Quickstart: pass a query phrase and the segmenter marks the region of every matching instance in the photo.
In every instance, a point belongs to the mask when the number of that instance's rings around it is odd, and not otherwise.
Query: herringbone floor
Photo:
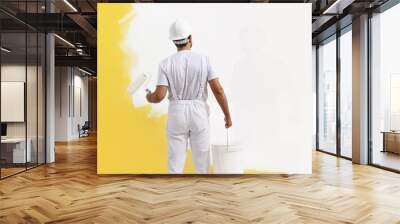
[[[317,152],[314,153],[314,175],[284,175],[205,177],[193,176],[179,177],[157,176],[96,176],[96,139],[92,137],[80,141],[57,145],[57,163],[40,167],[7,179],[0,181],[0,223],[179,223],[374,223],[400,223],[400,175],[371,167],[354,165],[348,161]]]

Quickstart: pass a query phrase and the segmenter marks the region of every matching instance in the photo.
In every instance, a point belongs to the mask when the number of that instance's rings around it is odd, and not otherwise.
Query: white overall
[[[168,172],[171,174],[182,174],[184,169],[186,158],[186,152],[189,147],[188,142],[190,142],[190,147],[192,151],[192,158],[196,168],[196,172],[200,174],[206,174],[209,170],[209,156],[210,138],[209,115],[209,110],[203,94],[207,84],[207,77],[201,77],[202,82],[197,82],[199,86],[194,86],[186,83],[186,78],[189,72],[190,56],[186,64],[186,69],[184,89],[190,86],[192,92],[194,87],[197,91],[196,95],[189,100],[177,94],[177,89],[173,82],[168,82],[170,95],[169,97],[170,101],[168,114],[167,131],[168,153]],[[200,72],[201,76],[207,76],[207,72]]]

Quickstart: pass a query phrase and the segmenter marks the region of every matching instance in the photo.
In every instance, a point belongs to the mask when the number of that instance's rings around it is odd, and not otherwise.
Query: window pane
[[[45,113],[45,75],[45,59],[46,55],[45,50],[45,36],[43,33],[39,33],[38,38],[39,38],[38,43],[38,61],[39,59],[38,66],[38,164],[42,164],[45,163]]]
[[[1,178],[20,172],[44,162],[45,154],[45,78],[44,74],[45,56],[45,35],[17,20],[4,13],[0,12],[0,16],[4,21],[0,25],[0,43],[2,48],[0,64],[1,66],[1,105],[0,109],[2,115],[1,119],[2,139],[0,146],[0,164]],[[44,0],[38,1],[0,1],[0,7],[16,15],[24,17],[24,13],[44,13]],[[33,19],[38,18],[33,15]],[[38,21],[30,21],[34,23]]]
[[[1,122],[2,126],[1,155],[2,178],[25,170],[26,161],[30,162],[30,142],[26,140],[25,98],[26,88],[26,32],[10,32],[1,34],[1,47],[8,50],[1,50]]]
[[[400,65],[399,61],[400,55],[400,32],[398,32],[398,26],[400,19],[400,5],[397,5],[392,8],[380,14],[376,14],[372,19],[372,80],[372,135],[372,163],[393,169],[400,170],[400,112],[399,108],[400,96]]]
[[[340,65],[341,70],[340,85],[340,108],[341,112],[340,116],[341,124],[341,155],[351,158],[352,156],[352,34],[351,30],[344,34],[340,38]]]
[[[318,78],[318,107],[319,115],[318,120],[319,124],[318,135],[318,144],[320,150],[322,150],[333,153],[336,153],[336,41],[335,39],[323,45],[318,48],[318,61],[319,65]]]
[[[37,32],[27,32],[27,45],[28,49],[27,62],[27,79],[26,83],[27,87],[27,109],[27,138],[30,145],[30,149],[31,153],[29,154],[30,158],[27,164],[28,168],[33,167],[37,165],[37,152],[38,144],[37,137],[38,127],[37,123],[38,111],[37,105],[38,91],[37,85],[38,81],[38,71],[37,64],[38,60],[37,53]]]

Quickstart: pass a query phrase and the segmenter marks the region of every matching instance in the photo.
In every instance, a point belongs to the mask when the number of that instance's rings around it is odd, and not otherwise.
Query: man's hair
[[[188,43],[189,45],[189,40],[191,37],[191,35],[186,38],[178,40],[175,40],[173,41],[176,47],[179,48],[185,47]]]

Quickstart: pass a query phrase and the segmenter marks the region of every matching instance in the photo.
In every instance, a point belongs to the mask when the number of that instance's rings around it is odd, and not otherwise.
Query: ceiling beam
[[[345,9],[354,2],[356,1],[354,0],[337,0],[331,3],[327,8],[323,10],[323,14],[342,14],[344,10]]]
[[[55,65],[58,66],[74,66],[87,67],[94,71],[96,71],[97,64],[97,60],[96,57],[88,56],[55,56]]]
[[[91,38],[97,38],[97,31],[87,20],[87,19],[80,14],[76,14],[74,13],[72,14],[67,14],[67,16],[83,29]]]
[[[317,17],[317,20],[316,21],[312,23],[312,31],[313,33],[321,29],[324,24],[325,24],[333,18],[336,16],[323,16]]]

